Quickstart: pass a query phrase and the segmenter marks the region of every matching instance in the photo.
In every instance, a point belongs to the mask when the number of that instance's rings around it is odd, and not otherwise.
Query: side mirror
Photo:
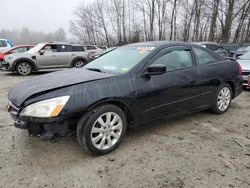
[[[39,54],[42,55],[45,53],[45,50],[40,50]]]
[[[158,75],[166,73],[166,65],[160,64],[155,64],[151,65],[147,67],[147,71],[146,74],[149,75]]]

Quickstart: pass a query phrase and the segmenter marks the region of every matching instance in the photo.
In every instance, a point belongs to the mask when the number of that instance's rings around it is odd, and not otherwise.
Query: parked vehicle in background
[[[117,48],[118,47],[112,47],[108,48],[102,52],[101,53],[93,54],[90,59],[91,61],[109,52]]]
[[[199,42],[195,44],[198,44],[204,47],[209,49],[210,50],[224,57],[228,57],[229,56],[229,52],[223,48],[223,46],[217,43],[213,42]]]
[[[101,53],[108,48],[107,46],[95,45],[84,45],[85,50],[90,53],[91,56],[94,56],[96,54],[100,54]]]
[[[230,106],[231,100],[238,96],[242,91],[241,70],[239,64],[235,61],[228,60],[213,52],[198,45],[184,43],[159,41],[130,44],[120,47],[96,59],[80,69],[74,69],[47,74],[22,82],[10,90],[8,96],[9,102],[7,109],[11,115],[17,128],[27,129],[31,135],[53,140],[59,136],[65,136],[73,130],[76,130],[79,143],[82,147],[95,154],[107,154],[118,147],[128,128],[140,125],[163,118],[187,114],[208,109],[215,114],[221,114],[227,111]]]
[[[4,56],[11,54],[18,53],[26,52],[27,51],[34,47],[34,45],[18,45],[16,46],[15,46],[2,52],[0,52],[0,66],[1,68],[1,64],[4,59]]]
[[[0,39],[0,52],[4,51],[12,47],[13,47],[13,46],[10,40],[6,39]]]
[[[232,56],[231,54],[231,56],[235,59],[236,59],[240,56],[244,54],[245,52],[250,51],[250,46],[248,45],[244,45],[242,46],[235,51],[231,51]]]
[[[41,43],[36,46],[25,53],[19,53],[8,55],[4,57],[4,61],[2,63],[2,68],[7,71],[16,72],[21,75],[28,75],[34,72],[38,71],[42,69],[51,69],[66,68],[75,67],[80,68],[87,64],[89,60],[89,54],[84,50],[83,46],[79,45],[62,42],[44,42],[46,43]]]
[[[243,77],[243,85],[244,87],[248,87],[249,85],[248,86],[249,82],[250,70],[250,51],[245,52],[243,55],[242,54],[239,58],[238,56],[237,62],[241,65]]]

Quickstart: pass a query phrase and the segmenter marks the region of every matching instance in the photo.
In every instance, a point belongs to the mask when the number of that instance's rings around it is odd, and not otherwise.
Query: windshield
[[[246,60],[250,60],[250,51],[247,52],[243,54],[243,55],[239,57],[239,59]]]
[[[39,44],[27,51],[27,53],[31,53],[34,54],[38,52],[43,48],[45,44],[43,43],[41,43]]]
[[[144,47],[132,46],[129,46],[125,47],[121,47],[114,50],[100,57],[86,65],[85,68],[94,70],[102,72],[105,72],[117,75],[128,72],[130,70],[142,60],[146,55],[150,53],[150,51],[154,49],[154,47]]]
[[[242,46],[236,50],[239,52],[240,52],[244,51],[247,47],[248,46]]]

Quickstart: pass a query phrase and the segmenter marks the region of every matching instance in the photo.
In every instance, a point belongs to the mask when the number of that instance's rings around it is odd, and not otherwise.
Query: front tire
[[[77,136],[79,144],[88,151],[94,154],[103,155],[109,153],[117,148],[120,144],[126,132],[127,128],[127,124],[126,117],[123,111],[118,107],[114,105],[109,104],[105,104],[97,107],[93,109],[86,114],[82,116],[78,123],[77,128]]]
[[[211,109],[210,110],[212,113],[219,114],[225,113],[228,109],[231,103],[232,99],[232,89],[230,85],[226,83],[223,83],[219,88],[216,96],[216,100],[214,102],[214,107]]]
[[[16,66],[16,71],[19,75],[26,76],[30,74],[31,74],[32,70],[32,65],[29,63],[25,61],[21,61],[23,62],[19,62]]]

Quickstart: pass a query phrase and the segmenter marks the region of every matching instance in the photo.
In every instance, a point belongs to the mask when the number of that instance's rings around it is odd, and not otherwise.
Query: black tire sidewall
[[[80,119],[77,128],[77,134],[78,140],[81,146],[82,146],[90,152],[97,155],[103,155],[109,153],[117,148],[120,144],[126,132],[127,128],[127,123],[126,116],[122,110],[118,107],[114,105],[107,104],[103,105],[102,105],[95,108],[85,115]],[[91,139],[91,131],[95,121],[103,114],[109,112],[113,112],[118,114],[121,118],[123,125],[122,131],[121,135],[119,139],[115,144],[115,145],[108,149],[104,150],[100,150],[93,145]]]
[[[31,74],[32,72],[32,66],[29,62],[23,61],[19,62],[18,62],[16,66],[16,71],[19,75],[23,76],[27,76]],[[30,69],[30,72],[27,74],[23,74],[18,71],[18,66],[22,63],[27,63],[25,64],[29,65]]]

